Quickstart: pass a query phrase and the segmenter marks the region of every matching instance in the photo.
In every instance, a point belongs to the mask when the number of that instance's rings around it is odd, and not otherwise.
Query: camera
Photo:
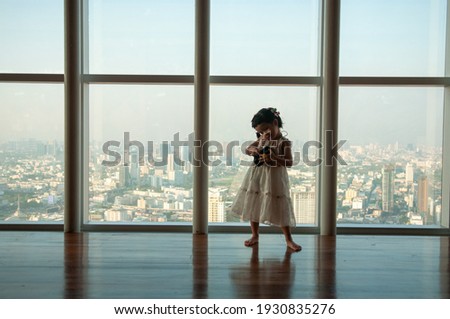
[[[266,146],[259,150],[257,155],[254,155],[254,164],[255,162],[256,166],[260,166],[263,165],[264,162],[267,157],[270,157],[270,153],[271,151],[269,146]]]

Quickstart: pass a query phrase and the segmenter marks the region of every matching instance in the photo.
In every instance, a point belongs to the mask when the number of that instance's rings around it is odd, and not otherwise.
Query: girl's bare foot
[[[302,248],[301,246],[297,244],[293,241],[292,240],[288,240],[287,242],[286,240],[287,246],[287,247],[297,252],[301,250]]]
[[[244,242],[244,245],[248,247],[252,246],[258,243],[259,241],[259,237],[257,236],[252,236],[252,237]]]

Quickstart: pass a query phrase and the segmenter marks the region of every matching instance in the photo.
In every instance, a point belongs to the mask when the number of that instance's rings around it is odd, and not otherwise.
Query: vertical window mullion
[[[336,155],[330,149],[337,143],[338,129],[338,103],[339,81],[339,34],[340,4],[340,0],[324,0],[324,24],[323,41],[324,45],[323,50],[323,72],[322,105],[322,116],[321,141],[324,148],[322,154],[320,194],[320,235],[336,235],[336,196],[337,174],[337,162],[332,158]],[[328,140],[327,135],[330,137]]]
[[[83,140],[82,123],[82,116],[80,98],[80,67],[81,63],[80,56],[80,4],[79,0],[66,0],[64,4],[65,44],[65,209],[64,232],[80,232],[81,215],[83,208],[83,167],[82,144]]]
[[[207,234],[208,230],[208,207],[209,171],[206,163],[208,147],[206,143],[209,137],[209,66],[210,52],[209,48],[210,40],[210,0],[197,0],[195,4],[195,10],[196,14],[195,21],[196,26],[195,35],[195,64],[194,93],[194,136],[195,142],[199,141],[200,147],[196,146],[194,149],[194,170],[193,201],[193,234]]]

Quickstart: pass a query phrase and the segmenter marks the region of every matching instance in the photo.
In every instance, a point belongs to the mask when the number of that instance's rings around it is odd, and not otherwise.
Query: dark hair
[[[260,124],[265,123],[272,123],[275,118],[278,122],[278,127],[282,128],[283,123],[276,108],[268,107],[270,108],[263,108],[256,113],[251,120],[252,126],[254,128]]]

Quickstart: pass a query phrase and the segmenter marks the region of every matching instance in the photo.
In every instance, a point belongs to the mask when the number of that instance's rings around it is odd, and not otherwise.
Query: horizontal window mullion
[[[59,223],[51,222],[10,222],[6,223],[0,223],[0,231],[56,231],[61,232],[64,230],[64,226],[63,222]]]
[[[450,236],[450,230],[446,228],[419,227],[421,226],[413,227],[395,227],[377,226],[372,227],[365,225],[350,226],[344,225],[337,225],[337,235],[381,235],[390,236],[394,235],[413,236]]]
[[[0,73],[0,82],[56,82],[64,82],[64,74],[36,74],[30,73],[32,74],[24,73]]]
[[[116,83],[124,83],[137,84],[141,83],[166,84],[194,84],[194,76],[188,75],[133,75],[111,74],[90,74],[88,75],[83,75],[81,80],[85,83],[107,84]]]
[[[237,85],[241,84],[246,85],[311,85],[316,86],[321,85],[321,77],[289,77],[267,76],[210,76],[210,84],[222,84]],[[194,84],[194,76],[174,75],[136,75],[100,74],[83,75],[83,82],[88,83],[150,83],[173,84]]]
[[[450,77],[339,77],[339,85],[378,85],[385,86],[383,85],[396,86],[450,86]]]
[[[310,76],[312,77],[280,76],[210,76],[210,84],[223,85],[288,85],[311,85],[318,86],[322,84],[322,79],[319,77]]]

